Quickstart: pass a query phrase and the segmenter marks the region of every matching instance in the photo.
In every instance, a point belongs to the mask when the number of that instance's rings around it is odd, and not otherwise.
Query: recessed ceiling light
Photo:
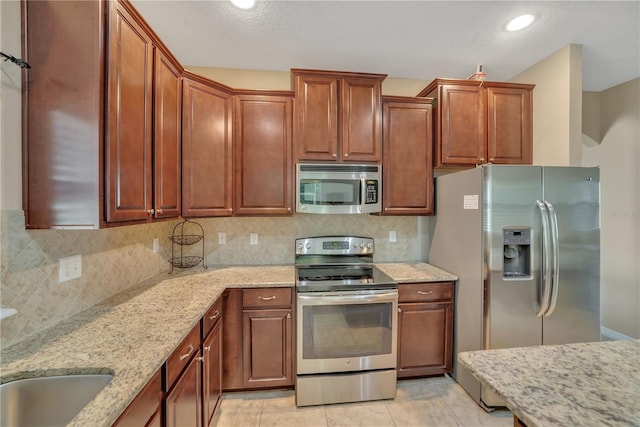
[[[249,9],[253,8],[255,4],[255,0],[231,0],[232,4],[241,9]]]
[[[506,27],[507,31],[517,31],[522,29],[530,25],[533,21],[535,19],[533,15],[527,14],[515,18],[508,23]]]

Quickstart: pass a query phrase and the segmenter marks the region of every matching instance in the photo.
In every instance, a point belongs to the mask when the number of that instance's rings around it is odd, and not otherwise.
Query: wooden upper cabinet
[[[424,215],[433,214],[434,193],[433,188],[432,141],[432,100],[427,98],[394,97],[384,96],[383,102],[383,215]]]
[[[234,156],[235,160],[234,189],[234,215],[288,215],[292,213],[292,182],[293,178],[292,149],[292,94],[288,92],[274,92],[258,94],[254,91],[235,95],[234,122]]]
[[[231,89],[185,71],[183,83],[182,166],[182,216],[187,217],[232,216],[232,124],[233,98]]]
[[[180,208],[179,160],[181,108],[180,83],[182,68],[128,1],[72,2],[43,0],[22,2],[26,60],[34,67],[24,73],[23,132],[24,165],[23,196],[27,228],[95,228],[148,222],[158,217],[178,217]]]
[[[312,70],[292,69],[292,84],[295,90],[295,143],[297,160],[351,162],[380,162],[382,154],[382,119],[381,86],[386,75]]]
[[[468,166],[487,163],[505,164],[532,164],[532,91],[535,85],[467,80],[435,79],[417,96],[426,96],[436,98],[434,166]]]
[[[154,139],[154,212],[156,218],[177,217],[181,214],[181,133],[182,111],[182,90],[181,69],[167,56],[159,49],[155,50],[155,79],[154,90],[155,98],[154,121],[155,128]]]
[[[487,86],[488,110],[488,155],[491,163],[514,164],[524,163],[532,165],[532,90],[524,88],[513,87]]]
[[[146,220],[152,210],[152,174],[151,149],[152,139],[153,59],[154,49],[151,37],[120,2],[116,2],[111,9],[111,16],[109,20],[108,79],[106,157],[106,218],[108,222],[119,221]]]

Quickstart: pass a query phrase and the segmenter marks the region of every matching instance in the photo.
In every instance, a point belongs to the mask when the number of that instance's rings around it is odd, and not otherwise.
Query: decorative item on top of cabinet
[[[504,164],[532,164],[532,92],[535,85],[511,83],[467,80],[439,79],[434,80],[416,96],[427,96],[435,99],[435,147],[434,166],[470,166],[487,163]]]
[[[23,204],[26,228],[95,228],[148,222],[155,218],[179,216],[179,161],[173,153],[178,153],[180,118],[180,74],[183,69],[127,0],[85,2],[43,1],[22,1],[24,49],[26,59],[32,67],[23,73]],[[154,173],[152,152],[157,153]],[[153,106],[154,91],[157,102]]]
[[[232,215],[232,173],[233,168],[232,145],[233,89],[187,71],[183,75],[182,178],[182,215],[186,217],[212,217]]]
[[[234,215],[291,215],[293,211],[292,206],[292,115],[293,93],[289,91],[236,91],[234,111],[234,195]]]
[[[381,87],[386,75],[332,71],[291,69],[292,85],[295,91],[295,116],[294,120],[296,160],[352,162],[369,162],[380,163],[382,155],[382,130]]]
[[[453,308],[454,292],[454,282],[426,282],[424,283],[404,283],[398,285],[399,300],[398,309],[398,378],[402,378],[442,374],[451,372],[452,364]]]
[[[428,215],[433,214],[434,197],[433,188],[432,133],[432,100],[428,98],[420,98],[388,96],[383,96],[383,181],[384,191],[382,215]]]
[[[193,268],[201,262],[203,263],[203,268],[207,270],[206,260],[204,256],[204,233],[201,225],[186,218],[184,221],[178,223],[174,226],[172,235],[168,238],[172,241],[172,248],[171,257],[169,260],[171,267],[169,274],[173,273],[173,267],[184,268]],[[194,245],[199,242],[201,243],[201,251],[199,255],[185,255],[184,251],[186,246]],[[177,245],[178,254],[174,253]],[[187,231],[185,233],[185,226]]]

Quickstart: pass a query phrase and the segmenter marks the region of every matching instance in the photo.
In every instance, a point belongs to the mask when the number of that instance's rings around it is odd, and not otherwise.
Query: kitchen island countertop
[[[70,426],[110,426],[157,371],[226,288],[275,287],[295,287],[295,270],[293,265],[280,266],[215,266],[208,269],[178,270],[172,275],[163,273],[87,309],[52,327],[14,345],[2,349],[0,368],[0,383],[23,378],[58,375],[95,373],[110,373],[114,375],[112,381],[71,421]],[[454,280],[455,276],[423,263],[390,263],[379,264],[386,273],[399,282]]]
[[[515,416],[529,427],[578,426],[640,426],[640,340],[629,340],[542,346],[465,352],[458,354],[458,361],[464,366],[481,382],[502,397]]]

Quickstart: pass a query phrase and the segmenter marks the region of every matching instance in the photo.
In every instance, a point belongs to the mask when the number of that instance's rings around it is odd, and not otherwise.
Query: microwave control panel
[[[374,204],[378,203],[378,181],[376,180],[367,180],[366,183],[366,204]]]

